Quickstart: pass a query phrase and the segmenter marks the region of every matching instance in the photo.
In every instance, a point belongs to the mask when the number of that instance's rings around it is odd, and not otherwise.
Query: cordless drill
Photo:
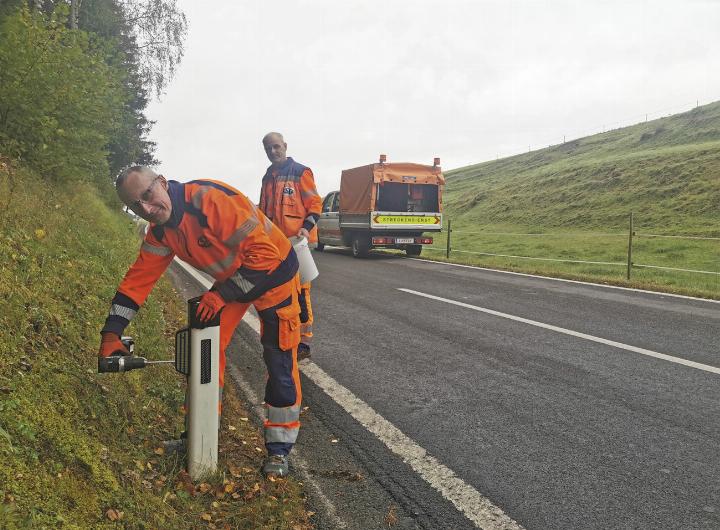
[[[111,373],[124,372],[145,367],[154,364],[174,363],[174,360],[160,361],[149,361],[143,357],[137,357],[133,355],[134,349],[134,340],[128,336],[122,336],[121,341],[129,353],[129,355],[125,355],[123,351],[119,351],[114,354],[107,357],[98,359],[98,373]]]

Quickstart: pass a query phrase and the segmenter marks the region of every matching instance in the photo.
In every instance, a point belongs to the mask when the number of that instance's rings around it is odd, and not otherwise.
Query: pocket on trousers
[[[276,310],[279,322],[279,328],[278,332],[279,342],[279,346],[281,350],[290,350],[298,345],[300,341],[300,312],[297,306],[290,305]]]

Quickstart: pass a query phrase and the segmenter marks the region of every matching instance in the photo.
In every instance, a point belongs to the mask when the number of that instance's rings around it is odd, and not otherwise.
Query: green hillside
[[[495,161],[487,162],[447,172],[446,212],[454,219],[481,225],[510,225],[539,228],[625,229],[629,212],[635,211],[641,228],[651,228],[667,233],[692,233],[696,235],[720,235],[720,101],[684,113],[572,141],[540,150]]]
[[[541,150],[446,172],[445,212],[453,227],[451,260],[502,269],[605,282],[703,296],[720,297],[720,276],[708,272],[720,272],[720,240],[664,238],[658,236],[720,237],[720,101],[684,113],[575,140]],[[631,281],[626,280],[629,216],[634,213],[633,269]],[[444,259],[445,233],[436,239],[436,247],[427,252],[428,258]],[[670,271],[656,266],[706,272]],[[575,264],[572,260],[597,262]]]

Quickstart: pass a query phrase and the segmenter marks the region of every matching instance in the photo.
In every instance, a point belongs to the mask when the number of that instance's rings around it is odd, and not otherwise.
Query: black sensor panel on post
[[[207,384],[211,382],[211,347],[212,343],[211,339],[202,339],[201,342],[201,359],[200,359],[201,369],[200,384]]]
[[[175,333],[175,369],[179,372],[187,376],[190,372],[190,332],[189,328],[184,328]]]

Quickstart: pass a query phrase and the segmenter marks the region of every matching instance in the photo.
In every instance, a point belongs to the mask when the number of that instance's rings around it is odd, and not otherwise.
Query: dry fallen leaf
[[[110,508],[106,512],[106,517],[111,521],[117,521],[122,520],[124,514],[122,511]]]
[[[396,513],[396,507],[395,505],[391,505],[387,514],[384,519],[386,524],[390,527],[395,525],[396,523],[397,525],[398,519]]]
[[[200,518],[205,521],[212,521],[212,514],[207,512],[201,515]]]
[[[158,447],[154,449],[154,453],[157,455],[164,455],[165,451],[166,450],[162,447]]]
[[[210,484],[206,483],[202,483],[198,486],[198,490],[202,493],[206,493],[212,489],[212,487]]]
[[[236,429],[236,427],[232,425],[228,425],[228,430],[231,431],[235,431]]]

